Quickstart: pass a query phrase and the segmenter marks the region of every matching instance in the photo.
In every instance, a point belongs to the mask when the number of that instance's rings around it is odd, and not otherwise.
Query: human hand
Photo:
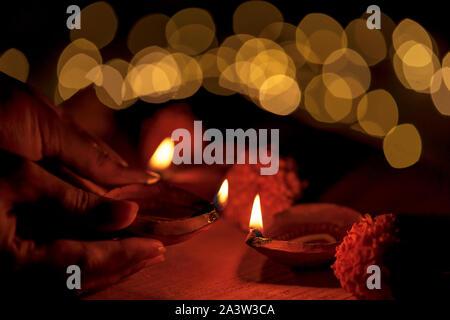
[[[75,264],[81,268],[82,292],[89,292],[113,283],[148,265],[162,260],[164,249],[161,243],[155,240],[139,238],[132,238],[117,240],[94,240],[79,239],[126,228],[136,217],[138,206],[134,202],[111,200],[78,188],[52,174],[37,163],[48,158],[55,159],[80,175],[107,187],[135,182],[148,183],[156,181],[158,176],[139,170],[128,168],[120,157],[103,143],[93,138],[72,124],[63,121],[46,101],[22,85],[0,75],[0,82],[4,89],[0,94],[0,150],[0,193],[0,248],[2,288],[7,282],[14,286],[20,282],[28,290],[39,289],[66,290],[67,266]]]
[[[62,120],[57,113],[56,108],[44,97],[37,92],[31,90],[25,85],[0,73],[0,84],[2,89],[0,93],[0,149],[8,151],[35,162],[50,159],[55,159],[63,165],[68,167],[84,178],[88,178],[98,184],[109,187],[134,183],[155,183],[159,178],[158,174],[151,172],[130,168],[122,158],[101,140],[91,136],[73,123],[66,119]]]

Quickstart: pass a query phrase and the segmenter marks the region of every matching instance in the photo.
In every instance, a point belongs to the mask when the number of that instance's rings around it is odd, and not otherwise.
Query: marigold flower
[[[336,276],[339,280],[343,288],[361,299],[392,299],[392,295],[389,278],[391,272],[384,262],[384,254],[391,245],[398,242],[398,231],[395,226],[396,218],[393,214],[384,214],[373,218],[367,213],[360,222],[354,224],[336,251],[336,260],[332,267]],[[372,275],[367,273],[367,268],[371,265],[376,265],[380,267],[381,273],[381,289],[371,290],[367,287],[367,278]]]

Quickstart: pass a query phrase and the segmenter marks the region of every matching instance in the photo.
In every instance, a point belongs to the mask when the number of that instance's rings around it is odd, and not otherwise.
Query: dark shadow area
[[[237,276],[241,279],[248,282],[253,282],[273,284],[299,286],[323,288],[339,288],[340,286],[338,281],[335,277],[329,265],[315,267],[293,268],[279,264],[261,255],[255,251],[249,248],[245,253],[241,260],[240,264],[237,270]]]

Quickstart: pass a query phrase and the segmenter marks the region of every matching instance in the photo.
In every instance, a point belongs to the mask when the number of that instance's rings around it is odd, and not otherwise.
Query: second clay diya
[[[250,231],[246,240],[246,244],[273,260],[282,264],[295,267],[303,266],[308,267],[327,264],[333,262],[336,249],[351,228],[353,224],[361,219],[360,213],[349,208],[332,204],[320,203],[296,205],[285,211],[265,219],[266,227],[263,234],[261,210],[259,196],[255,196],[250,223]]]
[[[135,184],[125,186],[113,189],[104,196],[119,200],[128,200],[136,202],[139,206],[138,214],[135,220],[124,232],[126,235],[147,237],[159,240],[165,245],[169,245],[178,243],[187,240],[196,234],[207,229],[213,223],[218,219],[223,208],[226,203],[228,192],[228,183],[225,179],[213,203],[208,202],[186,191],[173,186],[168,183],[161,181],[151,185]]]

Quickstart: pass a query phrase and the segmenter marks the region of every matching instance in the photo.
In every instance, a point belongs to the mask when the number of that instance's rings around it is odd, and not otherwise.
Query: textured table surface
[[[167,248],[166,261],[149,267],[115,285],[88,297],[88,299],[353,299],[352,295],[343,290],[329,267],[317,269],[302,269],[296,270],[274,263],[244,244],[246,234],[224,220],[220,220],[209,229],[190,240]]]
[[[224,220],[220,220],[207,231],[186,242],[168,248],[165,262],[147,268],[120,283],[88,297],[94,299],[353,299],[353,296],[342,289],[330,268],[296,270],[274,263],[245,245],[246,234]],[[418,166],[399,171],[391,171],[382,158],[374,158],[343,177],[320,196],[320,200],[348,206],[362,212],[378,213],[395,212],[446,214],[450,204],[448,179],[432,170]],[[203,194],[207,200],[211,195]],[[215,190],[214,186],[205,189]]]

